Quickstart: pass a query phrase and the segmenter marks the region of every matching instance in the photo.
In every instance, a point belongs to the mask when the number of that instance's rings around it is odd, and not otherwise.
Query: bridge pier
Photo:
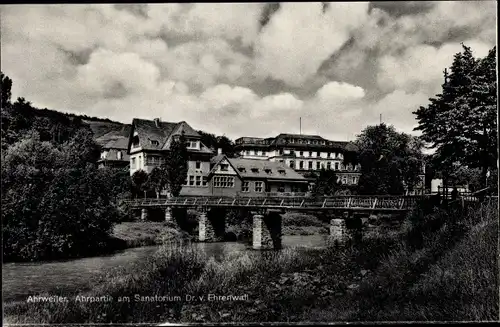
[[[210,222],[206,211],[202,211],[199,216],[198,219],[198,241],[203,242],[212,241],[214,236],[214,231],[211,223]]]
[[[282,221],[280,213],[270,213],[266,215],[258,214],[253,215],[252,245],[253,249],[257,250],[270,248],[277,249],[282,249]]]
[[[346,241],[347,235],[346,224],[344,219],[334,219],[336,218],[330,220],[330,235],[328,239],[328,240],[330,244],[339,245],[344,245],[345,241]]]
[[[165,210],[165,221],[172,221],[172,209],[169,207],[168,206]]]
[[[148,210],[146,208],[142,208],[144,209],[141,209],[141,221],[146,221],[148,216]]]

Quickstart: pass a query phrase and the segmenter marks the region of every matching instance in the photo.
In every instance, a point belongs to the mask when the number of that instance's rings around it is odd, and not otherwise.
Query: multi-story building
[[[213,151],[204,145],[201,141],[201,136],[188,124],[184,121],[178,123],[164,122],[157,118],[153,120],[133,119],[132,126],[128,142],[128,153],[130,157],[130,175],[133,175],[136,171],[141,170],[150,173],[154,167],[159,166],[165,162],[165,158],[169,151],[173,140],[178,138],[183,134],[186,139],[189,156],[188,163],[188,173],[185,184],[182,189],[181,195],[206,195],[208,191],[207,176],[210,170],[210,159],[213,155]]]
[[[208,184],[211,195],[226,196],[263,196],[271,194],[278,195],[289,195],[305,194],[308,186],[308,180],[303,176],[292,169],[279,162],[267,161],[253,159],[229,158],[222,153],[212,158],[212,168],[208,176]]]
[[[289,134],[279,134],[277,137],[270,138],[240,137],[235,142],[237,151],[243,159],[257,159],[283,163],[285,165],[304,175],[311,172],[317,172],[323,168],[336,171],[338,179],[342,184],[355,185],[358,183],[360,174],[360,165],[344,164],[344,157],[348,152],[356,153],[357,147],[351,142],[343,142],[327,140],[320,136],[315,135]]]

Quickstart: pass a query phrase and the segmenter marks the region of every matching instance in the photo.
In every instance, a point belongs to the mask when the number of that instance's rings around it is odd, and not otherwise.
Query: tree
[[[201,140],[204,145],[210,148],[215,151],[220,148],[225,155],[229,157],[235,157],[236,154],[234,142],[224,135],[223,136],[219,136],[199,130],[198,132],[201,136]]]
[[[1,82],[1,108],[5,108],[11,105],[11,96],[12,80],[2,72],[0,72]]]
[[[166,173],[166,177],[167,181],[166,185],[168,188],[168,190],[172,196],[179,196],[181,189],[184,184],[187,177],[188,167],[188,154],[186,140],[183,132],[178,138],[174,138],[164,164],[164,169]]]
[[[359,150],[356,160],[361,166],[361,175],[358,184],[358,192],[361,194],[403,194],[405,190],[412,191],[419,180],[419,176],[422,172],[423,165],[422,142],[416,138],[404,133],[398,133],[393,126],[388,126],[384,124],[373,126],[369,126],[362,131],[355,143]]]
[[[156,194],[157,198],[161,197],[160,196],[161,191],[165,188],[168,182],[167,173],[164,167],[155,167],[149,174],[147,182],[147,185],[144,187],[149,190],[153,190]]]
[[[75,165],[66,159],[75,155],[66,153],[73,150],[68,147],[60,149],[50,142],[40,140],[38,133],[32,132],[8,148],[2,155],[2,218],[3,254],[7,259],[28,260],[53,259],[64,257],[72,257],[89,254],[105,247],[109,238],[109,233],[113,224],[118,218],[116,207],[112,205],[111,184],[104,180],[96,167],[92,165]]]
[[[142,194],[146,191],[147,182],[149,177],[147,173],[143,170],[139,170],[135,172],[134,172],[132,176],[131,177],[133,193],[133,196],[137,197]]]
[[[312,190],[312,194],[316,196],[327,196],[336,195],[341,188],[341,183],[337,181],[337,177],[334,171],[330,169],[326,170],[327,169],[322,168],[316,178],[314,186]]]
[[[422,131],[422,139],[427,142],[429,147],[436,150],[433,159],[435,167],[441,171],[445,182],[449,177],[448,173],[455,164],[467,166],[471,168],[481,168],[482,185],[485,185],[488,169],[495,167],[498,156],[497,150],[496,97],[496,48],[492,49],[484,59],[475,59],[469,47],[463,45],[463,51],[455,54],[449,75],[446,69],[444,73],[445,80],[442,86],[442,93],[430,99],[430,104],[415,111],[419,125],[414,129]]]

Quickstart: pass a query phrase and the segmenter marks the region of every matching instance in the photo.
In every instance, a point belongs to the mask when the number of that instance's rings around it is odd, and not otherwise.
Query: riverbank
[[[340,248],[312,249],[293,248],[280,251],[257,251],[229,254],[218,260],[191,246],[177,247],[165,246],[153,256],[125,269],[117,269],[104,276],[91,291],[80,294],[92,297],[110,296],[113,300],[106,302],[77,302],[72,299],[64,303],[8,303],[4,305],[5,322],[13,323],[154,322],[197,322],[328,321],[365,321],[494,320],[498,319],[498,274],[497,259],[498,207],[486,204],[481,209],[467,214],[436,212],[422,217],[418,212],[408,219],[399,235],[366,239],[357,245]],[[152,300],[147,296],[164,296],[163,300]],[[409,236],[418,233],[424,236],[420,240]],[[120,302],[118,298],[128,296],[130,301]],[[231,300],[214,297],[231,295]]]

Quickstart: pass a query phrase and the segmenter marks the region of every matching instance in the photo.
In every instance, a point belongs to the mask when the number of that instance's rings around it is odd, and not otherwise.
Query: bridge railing
[[[360,209],[367,210],[374,209],[407,210],[413,207],[424,196],[351,196],[317,197],[216,197],[210,196],[206,197],[184,196],[172,198],[150,198],[130,200],[125,202],[134,207],[149,207],[178,206],[185,207],[208,206],[233,207],[247,207],[254,208],[258,207],[275,208],[313,208],[311,209],[332,208]]]

